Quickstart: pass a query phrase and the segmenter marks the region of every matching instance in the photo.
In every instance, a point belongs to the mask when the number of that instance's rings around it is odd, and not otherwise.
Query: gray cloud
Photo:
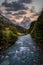
[[[27,10],[29,8],[22,4],[25,3],[31,3],[33,1],[31,0],[17,0],[17,1],[9,3],[7,3],[3,2],[2,5],[4,5],[7,9],[5,10],[10,11],[14,11],[23,10]],[[23,14],[21,12],[18,14]],[[24,15],[24,12],[23,13]]]
[[[12,2],[10,3],[3,3],[1,4],[7,8],[6,10],[9,11],[14,11],[23,10],[27,10],[28,8],[29,7],[24,7],[26,6],[21,3],[16,2]]]
[[[25,15],[26,13],[26,11],[20,11],[17,13],[12,14],[16,16],[17,15]]]
[[[19,3],[31,3],[33,1],[31,0],[18,0]]]

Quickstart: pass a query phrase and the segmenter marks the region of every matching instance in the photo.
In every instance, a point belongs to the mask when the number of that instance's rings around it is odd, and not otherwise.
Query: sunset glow
[[[23,20],[25,16],[30,18],[31,21],[37,20],[38,16],[39,15],[33,16],[35,13],[28,11],[26,11],[26,14],[22,15],[20,16],[22,17],[17,16],[17,17],[13,15],[12,14],[10,19],[11,21],[22,22],[22,20]]]

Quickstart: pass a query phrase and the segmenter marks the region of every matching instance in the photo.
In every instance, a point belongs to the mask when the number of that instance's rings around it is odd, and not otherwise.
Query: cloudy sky
[[[38,18],[33,16],[35,16],[35,14],[30,12],[29,9],[33,9],[35,12],[39,12],[43,7],[43,0],[8,0],[7,1],[11,3],[9,4],[8,2],[7,7],[11,7],[9,8],[11,9],[7,8],[7,12],[8,10],[9,12],[6,14],[10,16],[7,17],[12,17],[9,19],[14,20],[15,20],[19,22],[20,21],[22,21],[25,16],[28,17],[32,16],[31,17],[32,20]],[[13,15],[9,15],[9,13],[10,11],[14,11],[15,13]],[[5,0],[0,0],[0,6],[4,1]],[[12,2],[13,2],[13,3],[12,4]],[[20,12],[20,10],[21,10],[21,11]],[[17,12],[15,12],[15,11],[16,11]],[[13,13],[14,12],[12,12],[12,13]]]
[[[43,0],[7,0],[11,2],[12,1],[18,1],[20,3],[26,3],[24,4],[30,8],[33,6],[34,6],[36,11],[42,10],[40,9],[43,8]],[[3,1],[5,0],[0,0],[0,5]]]

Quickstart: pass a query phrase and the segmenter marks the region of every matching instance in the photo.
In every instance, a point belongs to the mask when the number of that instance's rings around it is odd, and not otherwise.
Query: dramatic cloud
[[[17,15],[24,15],[28,13],[25,11],[20,11],[17,13],[12,14],[16,16]]]
[[[14,11],[23,10],[27,10],[29,8],[27,7],[22,3],[31,3],[33,1],[31,0],[18,0],[16,1],[8,3],[4,2],[3,1],[2,5],[5,6],[7,11]],[[22,14],[21,11],[20,14]],[[23,14],[24,14],[24,13],[23,12]]]
[[[26,6],[21,3],[16,2],[12,2],[10,3],[2,3],[2,5],[4,5],[7,9],[5,10],[10,11],[14,11],[23,10],[27,10],[29,8],[25,7]]]
[[[31,3],[33,1],[31,0],[18,0],[18,2],[23,3]]]

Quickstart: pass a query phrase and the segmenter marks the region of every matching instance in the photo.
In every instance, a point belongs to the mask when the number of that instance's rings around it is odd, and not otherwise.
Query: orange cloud
[[[38,17],[39,16],[34,14],[36,13],[30,12],[30,10],[26,11],[26,14],[22,15],[21,14],[21,18],[19,15],[15,16],[16,15],[11,15],[10,21],[11,19],[11,21],[22,22],[22,21],[25,16],[30,18],[31,21],[37,20]],[[36,16],[33,16],[34,15]]]
[[[20,22],[24,19],[22,18],[17,19],[15,18],[17,17],[13,16],[9,19],[12,21]]]

